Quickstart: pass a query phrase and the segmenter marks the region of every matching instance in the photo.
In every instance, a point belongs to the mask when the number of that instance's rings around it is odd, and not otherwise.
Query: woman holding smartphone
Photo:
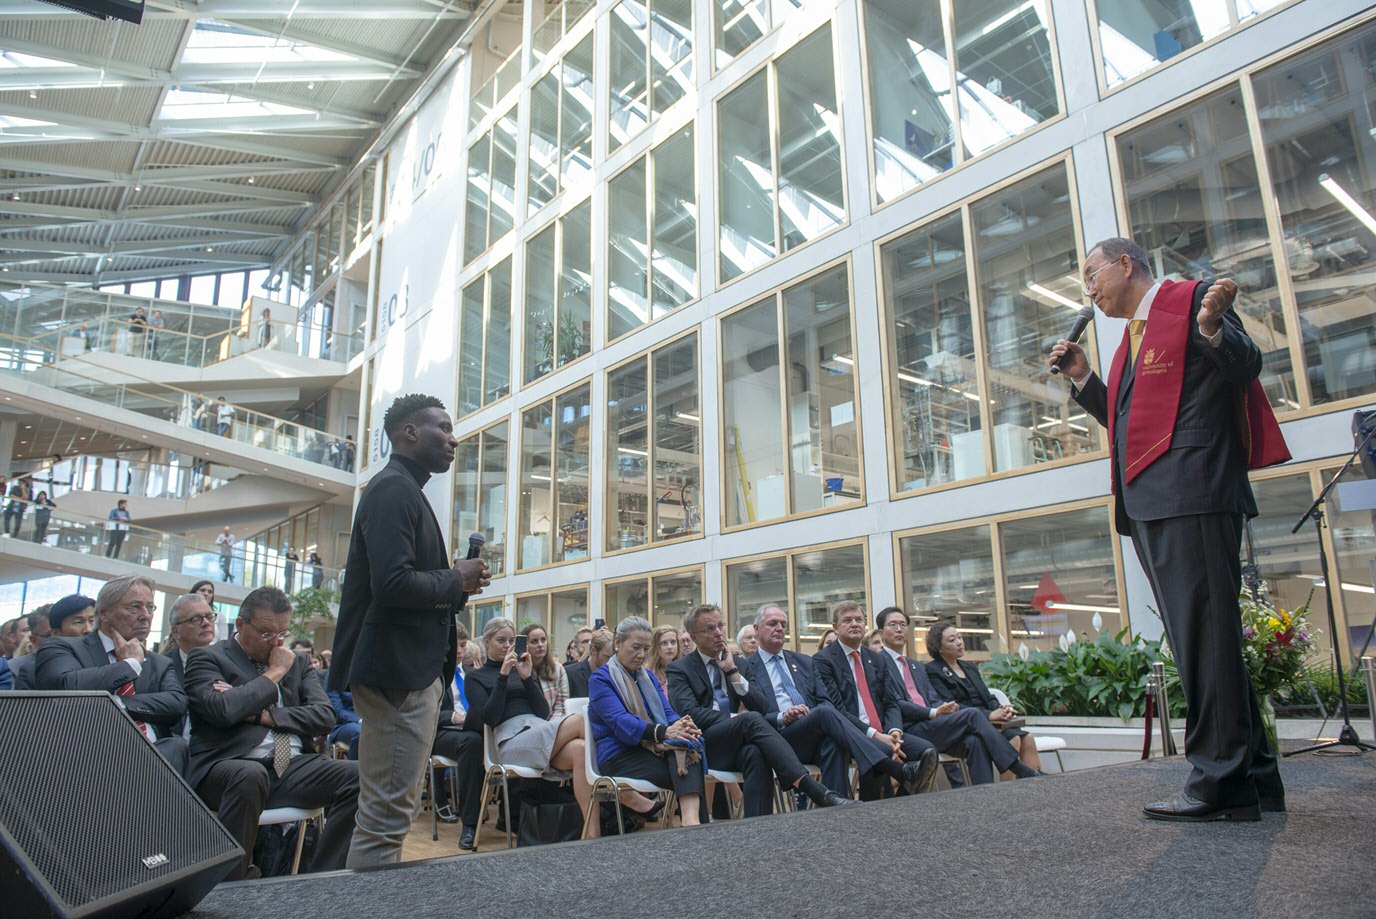
[[[504,763],[541,770],[548,781],[562,781],[571,775],[575,797],[586,818],[591,804],[591,786],[584,767],[584,719],[580,717],[552,717],[549,703],[534,672],[527,637],[522,634],[519,648],[514,624],[508,618],[494,618],[483,626],[482,643],[487,658],[486,663],[468,674],[465,683],[470,718],[476,717],[493,730],[496,746]],[[600,836],[600,821],[594,821],[585,836]]]
[[[563,667],[557,664],[549,654],[549,644],[548,635],[544,627],[536,623],[529,623],[520,632],[526,640],[526,651],[530,657],[532,669],[549,706],[551,720],[562,719],[565,714],[565,703],[569,697],[569,681]]]

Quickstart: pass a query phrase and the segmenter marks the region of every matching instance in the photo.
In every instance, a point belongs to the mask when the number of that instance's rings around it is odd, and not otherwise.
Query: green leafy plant
[[[1322,663],[1310,666],[1300,678],[1280,688],[1274,695],[1274,704],[1277,709],[1296,717],[1317,716],[1321,713],[1314,697],[1316,692],[1325,710],[1331,717],[1339,711],[1339,690],[1336,671],[1331,663]],[[1345,669],[1345,678],[1350,714],[1354,717],[1367,716],[1368,706],[1366,686],[1360,671],[1349,671]]]
[[[1173,717],[1184,717],[1184,703],[1175,666],[1160,642],[1133,635],[1126,628],[1116,635],[1101,634],[1094,642],[1071,642],[1063,649],[1031,652],[1025,660],[1019,655],[997,654],[983,669],[988,683],[1004,690],[1019,710],[1036,715],[1103,716],[1126,719],[1145,715],[1148,679],[1154,662],[1166,661],[1167,688]]]
[[[294,635],[299,638],[309,638],[312,630],[308,624],[312,619],[330,621],[335,621],[335,610],[340,600],[340,595],[337,591],[327,588],[306,587],[291,596],[292,608],[290,627]]]

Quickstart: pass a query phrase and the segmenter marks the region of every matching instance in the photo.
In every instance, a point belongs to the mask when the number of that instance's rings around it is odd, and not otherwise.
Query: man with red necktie
[[[1258,515],[1247,472],[1291,458],[1258,378],[1263,358],[1232,307],[1238,285],[1226,278],[1212,284],[1155,280],[1143,249],[1130,240],[1114,237],[1092,246],[1083,264],[1084,292],[1107,317],[1130,320],[1105,381],[1092,371],[1081,346],[1061,340],[1049,355],[1075,384],[1074,399],[1108,429],[1117,531],[1130,536],[1158,604],[1187,702],[1185,753],[1193,768],[1180,798],[1144,807],[1147,817],[1176,821],[1259,820],[1261,811],[1284,811],[1284,787],[1262,727],[1255,693],[1242,655],[1239,549],[1244,518]]]

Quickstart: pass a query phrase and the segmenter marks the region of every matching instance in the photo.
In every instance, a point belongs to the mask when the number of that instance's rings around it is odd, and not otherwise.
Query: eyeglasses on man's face
[[[266,631],[249,620],[245,624],[247,625],[264,640],[274,640],[284,642],[290,637],[292,631],[288,630],[277,632]]]
[[[211,611],[210,613],[194,615],[181,620],[175,625],[192,625],[198,627],[205,624],[214,624],[217,620],[217,614]]]

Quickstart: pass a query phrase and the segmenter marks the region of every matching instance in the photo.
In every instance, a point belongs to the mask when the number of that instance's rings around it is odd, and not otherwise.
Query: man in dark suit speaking
[[[1213,284],[1154,280],[1144,251],[1129,239],[1109,238],[1091,248],[1083,266],[1085,293],[1107,317],[1130,320],[1105,382],[1092,372],[1083,349],[1062,339],[1050,354],[1075,385],[1074,399],[1108,429],[1117,531],[1131,537],[1160,609],[1188,706],[1185,749],[1193,769],[1180,798],[1144,807],[1147,817],[1175,821],[1258,820],[1261,810],[1284,810],[1284,789],[1261,723],[1256,697],[1242,654],[1239,550],[1244,517],[1257,515],[1247,470],[1287,461],[1290,457],[1258,379],[1263,358],[1231,306],[1238,286],[1226,278]]]
[[[455,616],[469,594],[476,594],[489,583],[486,563],[479,558],[450,564],[444,536],[422,488],[432,475],[449,470],[457,445],[451,419],[438,398],[415,394],[398,397],[384,414],[383,427],[393,449],[389,462],[369,481],[356,511],[346,569],[328,688],[352,692],[355,710],[363,722],[359,746],[359,808],[347,867],[358,868],[398,862],[417,807],[420,782],[429,759],[445,684],[453,679],[456,643]]]

